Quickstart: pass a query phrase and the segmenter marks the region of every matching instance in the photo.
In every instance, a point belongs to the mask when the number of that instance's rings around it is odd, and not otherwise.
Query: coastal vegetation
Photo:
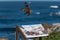
[[[42,40],[60,40],[60,32],[56,32],[58,33],[52,33],[47,37],[43,37]]]

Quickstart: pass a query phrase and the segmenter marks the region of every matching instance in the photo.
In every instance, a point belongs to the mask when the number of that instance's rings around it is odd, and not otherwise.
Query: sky
[[[1,1],[60,1],[60,0],[0,0]]]

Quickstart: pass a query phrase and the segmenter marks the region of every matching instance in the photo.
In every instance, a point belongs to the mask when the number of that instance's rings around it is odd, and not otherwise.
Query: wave
[[[58,23],[53,23],[53,25],[60,25],[59,21]]]
[[[48,15],[53,16],[60,16],[60,11],[59,12],[55,12],[55,13],[52,12]]]
[[[39,13],[41,12],[36,12],[37,15],[41,14]]]
[[[49,7],[51,8],[58,8],[60,7],[56,5],[52,5],[52,6]]]
[[[59,15],[60,17],[60,11],[55,14],[58,15]]]

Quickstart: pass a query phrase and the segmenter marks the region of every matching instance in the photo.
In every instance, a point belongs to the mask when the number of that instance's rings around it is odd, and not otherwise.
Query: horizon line
[[[0,2],[1,2],[1,1],[0,0]]]

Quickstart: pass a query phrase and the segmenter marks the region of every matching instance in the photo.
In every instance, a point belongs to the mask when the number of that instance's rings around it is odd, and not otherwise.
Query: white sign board
[[[22,28],[20,28],[26,37],[26,38],[30,38],[39,37],[48,36],[48,35],[45,31],[45,30],[41,24],[35,24],[33,25],[22,25]]]

